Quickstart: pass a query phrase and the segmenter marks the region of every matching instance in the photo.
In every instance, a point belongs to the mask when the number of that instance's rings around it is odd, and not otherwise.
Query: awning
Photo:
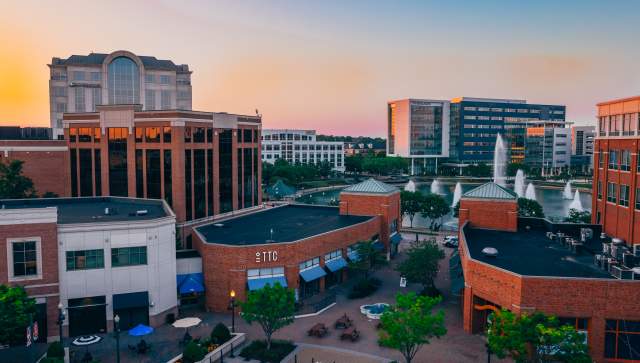
[[[378,251],[382,251],[384,250],[384,246],[383,243],[378,240],[379,241],[375,241],[372,245],[373,248]]]
[[[313,281],[320,278],[326,276],[326,273],[324,269],[319,266],[316,266],[302,271],[300,271],[300,276],[305,280],[303,281],[307,282]]]
[[[141,307],[149,307],[149,302],[148,291],[131,293],[121,294],[113,294],[113,310],[134,308]]]
[[[352,250],[352,251],[347,253],[347,257],[352,261],[357,261],[359,260],[359,256],[356,250]]]
[[[268,277],[252,279],[248,279],[247,282],[250,291],[252,291],[260,289],[269,284],[273,287],[277,282],[283,287],[287,287],[287,282],[285,276],[275,276],[273,277]]]
[[[204,292],[203,273],[193,273],[191,274],[185,274],[177,275],[177,287],[180,294],[199,293]]]
[[[335,272],[347,266],[347,261],[342,257],[340,257],[335,259],[325,262],[325,267],[327,267],[331,272]]]
[[[402,236],[397,232],[396,232],[390,236],[390,240],[391,244],[395,245],[399,244],[402,240]]]

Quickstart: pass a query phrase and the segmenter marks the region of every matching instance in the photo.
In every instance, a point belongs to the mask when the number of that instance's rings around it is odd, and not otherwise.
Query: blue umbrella
[[[154,328],[141,324],[140,324],[135,327],[130,330],[129,330],[128,334],[131,336],[142,336],[147,335],[153,332]]]

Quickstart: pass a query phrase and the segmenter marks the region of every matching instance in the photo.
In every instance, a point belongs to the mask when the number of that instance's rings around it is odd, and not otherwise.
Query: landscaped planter
[[[233,333],[231,339],[225,343],[219,346],[215,349],[207,354],[201,361],[196,363],[204,363],[215,362],[219,360],[221,355],[227,355],[231,350],[232,345],[233,347],[235,355],[239,352],[238,348],[245,342],[246,338],[246,333]],[[168,363],[175,363],[180,362],[182,358],[182,353],[167,362]]]

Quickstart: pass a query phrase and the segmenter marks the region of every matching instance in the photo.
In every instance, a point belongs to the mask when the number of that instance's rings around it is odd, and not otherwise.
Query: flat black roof
[[[366,216],[340,215],[337,207],[301,205],[287,205],[270,209],[198,227],[196,229],[204,238],[206,242],[233,245],[250,245],[270,243],[292,242],[316,235],[361,223],[375,217]],[[273,237],[269,234],[273,228]],[[273,241],[266,242],[272,238]]]
[[[587,251],[577,255],[572,252],[558,242],[546,238],[546,231],[537,229],[526,231],[513,232],[478,229],[467,226],[463,231],[469,252],[472,258],[521,275],[536,276],[589,278],[612,278],[612,276],[595,265],[593,255]],[[481,251],[486,247],[495,247],[498,251],[498,257],[485,256]]]
[[[109,197],[84,197],[80,198],[59,198],[0,200],[1,209],[20,209],[54,207],[58,207],[58,224],[86,223],[107,222],[143,220],[149,220],[168,216],[167,212],[164,208],[161,200],[139,199],[131,198]],[[136,215],[136,212],[146,210],[147,214]],[[104,208],[109,208],[110,213],[106,216]]]

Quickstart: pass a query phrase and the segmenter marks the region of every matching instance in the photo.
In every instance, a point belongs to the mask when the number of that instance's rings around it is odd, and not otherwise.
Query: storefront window
[[[320,259],[319,257],[315,257],[315,258],[310,259],[301,263],[300,262],[299,269],[302,270],[303,270],[311,268],[319,265],[320,261]]]

